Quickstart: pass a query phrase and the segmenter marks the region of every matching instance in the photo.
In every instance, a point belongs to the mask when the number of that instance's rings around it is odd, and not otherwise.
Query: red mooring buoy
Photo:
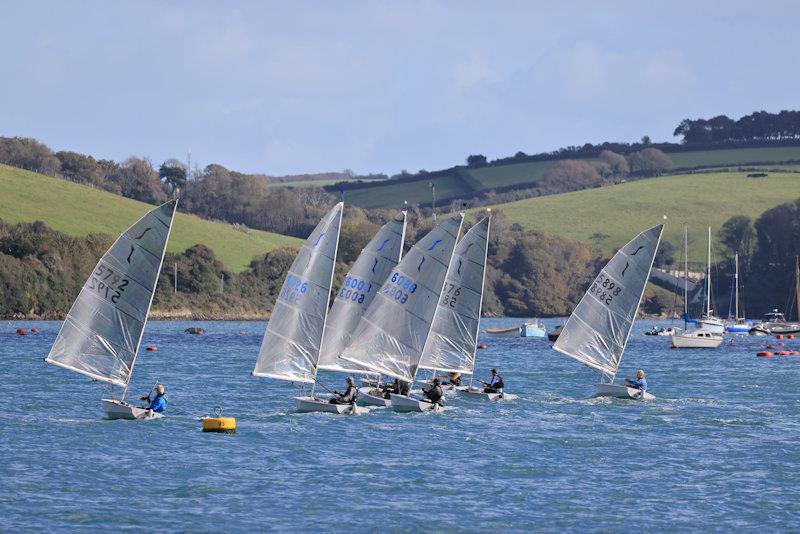
[[[16,331],[17,334],[21,336],[23,336],[27,335],[27,333],[24,329],[20,328],[17,328]]]
[[[756,356],[761,357],[772,357],[774,353],[770,352],[767,351],[757,352]]]
[[[158,350],[156,346],[147,346],[146,349],[148,351],[156,351]]]

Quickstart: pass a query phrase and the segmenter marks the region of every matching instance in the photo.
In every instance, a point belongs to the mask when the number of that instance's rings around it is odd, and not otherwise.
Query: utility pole
[[[174,294],[178,295],[177,294],[177,262],[175,262],[174,265]]]
[[[436,208],[435,203],[436,199],[435,194],[435,185],[433,182],[429,182],[429,186],[431,187],[432,193],[432,204],[433,222],[435,226],[436,224]]]
[[[220,291],[223,295],[224,293],[224,273],[221,273],[221,289]]]

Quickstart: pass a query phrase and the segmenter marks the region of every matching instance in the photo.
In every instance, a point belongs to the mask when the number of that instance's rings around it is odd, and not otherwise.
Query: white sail
[[[290,268],[272,312],[252,375],[308,383],[314,382],[320,345],[327,314],[342,218],[343,203],[339,202],[319,223],[304,244]]]
[[[421,353],[429,333],[436,306],[441,295],[448,267],[463,220],[462,213],[437,226],[411,248],[386,281],[377,297],[362,318],[341,358],[367,368],[372,371],[407,381],[413,381]]]
[[[125,387],[129,382],[154,294],[177,203],[173,200],[153,209],[122,234],[100,260],[75,301],[45,361],[103,381]]]
[[[361,367],[351,363],[345,367],[339,357],[350,342],[351,337],[363,315],[379,292],[382,285],[401,258],[406,225],[406,212],[402,211],[395,218],[384,225],[362,251],[347,274],[343,285],[337,294],[325,325],[321,350],[317,369],[347,372],[365,372]]]
[[[441,297],[438,304],[429,336],[421,357],[419,367],[433,370],[449,372],[472,373],[474,369],[475,355],[480,320],[486,265],[490,219],[486,217],[469,230],[456,246],[448,271]]]
[[[664,225],[658,225],[641,233],[619,250],[601,271],[573,312],[564,326],[553,348],[613,378],[617,371],[649,276]]]

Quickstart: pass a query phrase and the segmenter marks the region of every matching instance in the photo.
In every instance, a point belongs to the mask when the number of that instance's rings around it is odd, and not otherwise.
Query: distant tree
[[[60,162],[50,148],[36,140],[31,138],[13,137],[15,138],[0,137],[0,163],[2,163],[26,169],[48,175],[55,176],[60,170]]]
[[[166,200],[166,196],[160,187],[160,183],[157,174],[148,160],[133,157],[129,157],[118,170],[122,191],[122,195],[131,198],[152,204],[160,203]]]
[[[672,161],[670,157],[661,150],[653,148],[647,148],[640,151],[634,152],[628,156],[627,160],[631,173],[646,176],[658,176],[669,170],[672,166]]]
[[[181,162],[175,159],[169,159],[160,165],[158,176],[159,174],[159,179],[167,185],[170,191],[174,191],[179,188],[183,189],[185,187],[187,179],[187,170],[185,165]]]
[[[647,146],[651,144],[651,140],[650,136],[646,135],[644,135],[641,139],[641,144]]]
[[[55,154],[60,163],[60,174],[65,178],[76,183],[91,184],[91,185],[104,188],[105,175],[103,169],[93,157],[69,151],[60,151]]]
[[[662,239],[654,260],[654,265],[657,267],[668,267],[674,265],[676,248],[671,242]]]
[[[554,164],[545,174],[542,180],[542,185],[551,186],[557,186],[563,191],[568,191],[580,189],[601,184],[602,179],[596,169],[590,164],[584,161],[576,160],[561,160]]]
[[[603,150],[599,156],[600,160],[607,165],[612,177],[621,178],[627,176],[630,171],[628,163],[624,156],[621,155],[608,150]]]
[[[486,156],[478,154],[479,155],[471,155],[467,157],[466,161],[468,166],[474,168],[483,167],[487,165],[487,160]]]
[[[718,233],[719,240],[722,245],[723,251],[726,257],[732,259],[735,253],[739,252],[741,260],[740,268],[747,269],[755,242],[756,236],[752,221],[749,217],[742,215],[738,215],[730,218],[724,223]]]

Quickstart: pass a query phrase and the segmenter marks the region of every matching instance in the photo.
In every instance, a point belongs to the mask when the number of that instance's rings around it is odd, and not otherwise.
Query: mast
[[[738,259],[738,250],[735,254],[735,271],[734,275],[735,291],[735,320],[738,322],[740,318],[739,315],[739,282]]]
[[[706,287],[707,291],[706,300],[706,316],[707,318],[711,316],[711,273],[711,228],[709,225],[708,230],[708,244],[707,267],[707,282]]]
[[[688,329],[688,258],[688,225],[684,222],[684,330]]]
[[[796,290],[796,299],[797,313],[798,321],[800,321],[800,257],[796,256],[795,276]]]

